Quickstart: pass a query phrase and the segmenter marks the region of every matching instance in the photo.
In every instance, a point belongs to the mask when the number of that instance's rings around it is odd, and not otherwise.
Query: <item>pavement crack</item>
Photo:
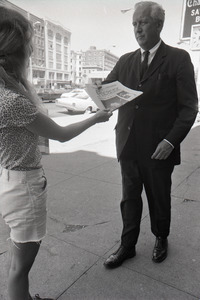
[[[178,182],[180,183],[176,185],[178,186],[175,186],[172,190],[172,194],[173,196],[173,192],[180,186],[181,186],[182,183],[186,182],[188,184],[189,177],[193,174],[199,169],[200,169],[199,165],[197,168],[196,168],[188,175],[180,182]]]
[[[200,300],[196,295],[192,294],[189,292],[183,289],[182,289],[175,285],[168,283],[163,280],[160,280],[154,277],[149,275],[144,272],[139,272],[139,271],[135,269],[131,269],[131,268],[126,266],[125,268],[123,265],[123,268],[129,269],[131,271],[144,276],[148,278],[149,278],[154,281],[162,284],[169,287],[173,288],[175,290],[179,291],[188,295],[194,297],[199,300]]]
[[[80,276],[79,276],[74,280],[72,284],[71,284],[62,292],[60,294],[57,298],[58,299],[66,294],[68,290],[80,280],[83,276],[87,274],[89,270],[93,268],[93,266],[97,264],[100,260],[102,258],[98,258],[95,262],[90,265],[87,269],[80,274]]]
[[[68,224],[64,223],[60,220],[57,219],[57,218],[50,216],[49,217],[50,219],[55,222],[60,224],[65,227],[64,228],[62,231],[62,233],[66,233],[75,232],[79,230],[83,229],[89,226],[96,226],[105,224],[111,222],[109,221],[103,221],[98,223],[87,225],[89,224],[80,225],[82,224]]]
[[[97,224],[87,225],[76,225],[68,224],[66,225],[65,223],[65,227],[62,232],[74,232],[78,230],[80,230],[89,226],[94,226],[101,225],[111,222],[109,221],[102,221],[104,222],[95,223]]]
[[[198,202],[198,201],[194,199],[190,199],[186,198],[182,201],[183,203],[187,202],[185,203],[190,202]]]
[[[111,222],[109,221],[102,221],[104,222],[100,222],[93,225],[93,226],[105,224]]]
[[[88,226],[90,225],[75,225],[69,224],[65,224],[64,223],[65,227],[62,232],[64,233],[69,232],[74,232],[82,229],[87,227]]]
[[[62,231],[63,233],[74,232],[80,230],[89,226],[90,225],[85,224],[87,225],[73,224],[67,224],[63,222],[62,221],[57,219],[56,217],[50,216],[49,215],[49,219],[50,219],[54,222],[58,224],[60,224],[65,227],[64,228]]]

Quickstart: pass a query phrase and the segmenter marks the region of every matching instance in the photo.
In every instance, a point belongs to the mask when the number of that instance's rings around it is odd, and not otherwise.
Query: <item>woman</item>
[[[33,299],[29,293],[29,286],[28,275],[39,249],[41,241],[44,237],[46,233],[46,180],[41,163],[41,154],[38,148],[38,137],[40,136],[65,142],[75,137],[96,123],[101,122],[108,121],[111,114],[110,112],[100,111],[93,116],[81,122],[64,127],[60,127],[47,116],[42,110],[42,106],[35,92],[28,82],[26,77],[27,73],[27,68],[32,50],[32,45],[33,29],[29,21],[16,11],[1,6],[0,9],[0,163],[1,167],[0,176],[0,211],[5,221],[10,226],[11,250],[11,263],[8,280],[8,291],[10,300],[42,299],[37,295]]]

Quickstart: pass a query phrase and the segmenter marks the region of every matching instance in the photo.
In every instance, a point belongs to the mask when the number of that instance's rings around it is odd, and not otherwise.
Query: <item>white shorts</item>
[[[46,236],[46,224],[47,212],[46,205],[47,193],[46,188],[47,182],[42,168],[29,171],[22,171],[8,170],[0,167],[0,213],[8,226],[10,227],[10,236],[11,240],[17,243],[38,242]]]

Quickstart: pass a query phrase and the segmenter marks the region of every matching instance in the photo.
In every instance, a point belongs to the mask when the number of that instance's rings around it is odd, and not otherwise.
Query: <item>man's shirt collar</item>
[[[161,38],[160,40],[153,48],[149,50],[150,54],[149,52],[149,57],[148,64],[150,64],[154,57],[156,53],[156,52],[158,49],[162,41]],[[142,61],[143,59],[143,54],[145,51],[144,49],[140,48],[142,56],[141,54]]]

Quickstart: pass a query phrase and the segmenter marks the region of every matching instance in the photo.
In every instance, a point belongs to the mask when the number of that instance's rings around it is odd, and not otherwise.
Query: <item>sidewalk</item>
[[[148,210],[146,200],[144,195],[144,206],[140,237],[137,246],[137,254],[135,258],[128,260],[119,268],[112,270],[105,269],[103,263],[106,257],[118,247],[122,226],[119,205],[121,194],[121,179],[119,166],[115,157],[114,132],[98,125],[95,132],[91,129],[80,138],[69,145],[67,154],[62,143],[59,151],[42,157],[48,181],[48,203],[49,207],[48,228],[48,234],[42,243],[40,251],[30,275],[30,283],[32,295],[38,293],[42,297],[51,297],[60,300],[122,300],[126,299],[141,300],[185,300],[200,299],[200,126],[194,127],[182,144],[182,164],[176,168],[173,176],[172,199],[172,218],[171,233],[169,239],[169,256],[162,264],[152,263],[151,256],[155,240],[150,230]],[[8,246],[5,242],[8,230],[0,219],[0,300],[6,300],[6,288],[8,260]],[[91,137],[89,142],[84,142],[87,134]],[[52,150],[56,142],[50,143]]]

